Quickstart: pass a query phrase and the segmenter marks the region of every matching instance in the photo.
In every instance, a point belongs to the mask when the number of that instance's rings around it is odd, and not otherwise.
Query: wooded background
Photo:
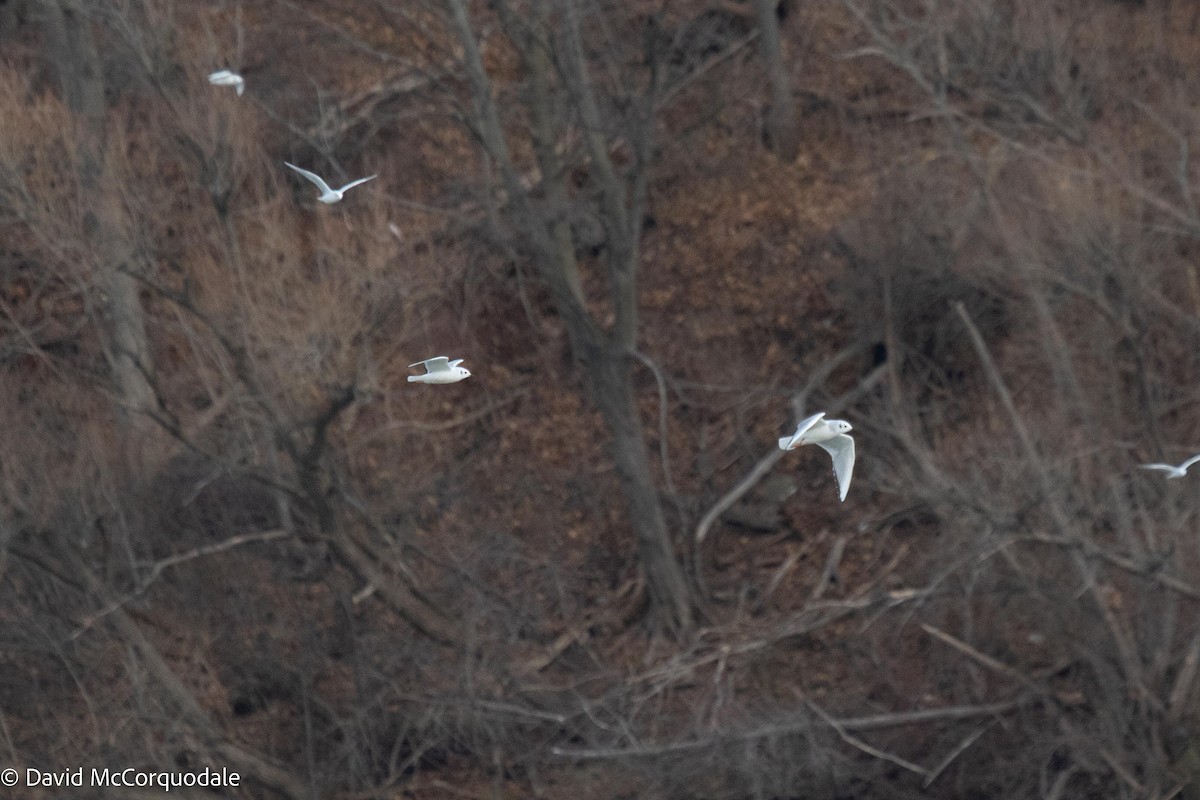
[[[1136,467],[1200,452],[1200,210],[1196,198],[1200,76],[1200,5],[1170,0],[492,0],[6,0],[0,17],[0,767],[239,771],[244,786],[221,794],[174,790],[171,796],[250,798],[1199,798],[1200,474],[1173,481]],[[782,454],[775,441],[817,409],[853,423],[859,458],[847,501],[839,504],[828,456],[815,447]],[[473,377],[452,386],[409,385],[407,364],[439,354],[464,359]],[[285,160],[341,182],[378,172],[337,205],[323,206]],[[244,96],[205,78],[225,67],[246,77]],[[63,790],[18,789],[17,797],[63,797]]]

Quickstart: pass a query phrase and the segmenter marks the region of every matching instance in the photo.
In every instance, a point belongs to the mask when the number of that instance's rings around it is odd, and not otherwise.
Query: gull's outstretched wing
[[[367,177],[359,179],[349,183],[337,190],[339,193],[343,193],[356,186],[378,177],[377,175],[372,175]]]
[[[855,446],[853,438],[846,434],[839,434],[831,439],[817,443],[830,454],[832,458],[835,476],[839,489],[840,501],[844,502],[851,482],[855,459]]]
[[[825,412],[820,412],[811,416],[800,422],[792,436],[788,437],[784,437],[779,440],[779,445],[780,449],[785,450],[794,449],[798,444],[799,438],[821,420],[825,416]]]
[[[428,373],[448,371],[450,367],[447,357],[442,356],[432,358],[409,365],[410,367],[414,367],[424,365]]]
[[[1172,473],[1179,471],[1179,469],[1173,465],[1157,463],[1151,464],[1138,465],[1141,469],[1161,471],[1163,472]]]
[[[233,82],[234,77],[234,73],[227,69],[213,72],[208,77],[209,82],[215,85],[226,85]]]
[[[1188,469],[1193,465],[1200,462],[1200,455],[1196,455],[1183,462],[1180,466],[1181,469],[1186,471]]]
[[[283,162],[289,167],[306,178],[320,188],[323,194],[328,193],[332,191],[326,182],[318,175],[314,173],[296,166],[287,162]]]
[[[463,363],[464,359],[456,359],[449,362],[448,367],[453,368],[457,366],[462,363]]]

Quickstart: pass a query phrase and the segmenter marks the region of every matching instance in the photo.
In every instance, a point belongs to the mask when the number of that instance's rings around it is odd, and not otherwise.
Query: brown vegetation
[[[1200,797],[1200,508],[1196,474],[1172,482],[1136,469],[1142,461],[1181,460],[1200,447],[1200,206],[1195,198],[1200,15],[1177,0],[891,0],[687,2],[268,0],[216,5],[155,0],[10,0],[0,9],[0,689],[0,767],[239,771],[238,798],[489,798]],[[824,454],[777,451],[774,440],[815,408],[852,421],[860,455],[847,502],[840,505]],[[438,354],[465,358],[474,376],[450,387],[407,384],[406,364]],[[284,159],[337,179],[380,173],[337,205],[320,206]],[[224,66],[246,75],[244,97],[204,79]],[[23,787],[16,796],[61,797],[62,789]]]

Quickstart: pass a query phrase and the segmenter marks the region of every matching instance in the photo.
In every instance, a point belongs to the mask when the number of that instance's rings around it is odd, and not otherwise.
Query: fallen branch
[[[149,572],[132,591],[110,602],[100,609],[86,616],[75,631],[70,634],[68,640],[73,641],[87,631],[99,620],[113,613],[146,592],[166,568],[207,556],[224,552],[243,545],[277,540],[291,535],[289,531],[278,529],[263,532],[241,534],[211,545],[201,547],[154,562]]]
[[[990,670],[996,673],[1011,679],[1037,692],[1044,693],[1044,689],[1038,687],[1032,679],[1015,669],[983,653],[960,639],[939,629],[925,623],[919,625],[926,633],[944,643]]]
[[[559,634],[555,639],[542,653],[526,661],[518,670],[519,674],[528,675],[542,671],[556,660],[572,645],[577,643],[583,646],[591,637],[591,630],[597,626],[612,625],[622,628],[640,608],[640,601],[644,592],[644,578],[639,571],[638,576],[630,579],[616,589],[606,603],[606,610],[586,613],[582,621]]]
[[[448,646],[459,648],[464,646],[463,633],[455,622],[448,617],[420,593],[411,577],[400,570],[392,574],[387,573],[373,557],[348,536],[340,536],[329,540],[339,559],[367,585],[375,587],[375,591],[368,594],[376,594],[388,608],[435,641]]]
[[[766,603],[778,588],[786,577],[795,567],[799,560],[811,550],[814,543],[806,540],[803,545],[792,550],[776,571],[764,590],[759,603],[759,609],[763,608]],[[826,533],[822,532],[822,539]]]
[[[845,600],[810,603],[764,635],[732,644],[723,644],[715,649],[685,656],[677,656],[666,663],[658,665],[639,675],[631,676],[625,681],[629,684],[650,684],[667,685],[673,681],[688,678],[699,668],[731,656],[744,655],[763,650],[786,639],[809,635],[825,626],[856,612],[877,607],[889,608],[925,596],[926,589],[901,589],[886,591],[879,595],[869,592],[874,582],[860,589],[860,595]]]
[[[821,574],[810,596],[811,601],[819,600],[831,583],[835,580],[844,552],[848,539],[846,535],[837,536],[831,547]]]
[[[703,739],[637,747],[591,748],[576,748],[552,747],[551,753],[557,756],[579,760],[603,760],[652,757],[697,751],[733,743],[800,733],[823,728],[827,723],[807,718],[796,722],[764,726],[738,733],[709,737]],[[945,708],[829,720],[845,731],[879,730],[910,725],[999,716],[1018,709],[1022,701],[1013,701],[980,706],[954,706]]]

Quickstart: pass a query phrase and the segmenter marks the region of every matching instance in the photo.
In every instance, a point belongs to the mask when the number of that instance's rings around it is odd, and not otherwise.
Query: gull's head
[[[831,421],[830,425],[835,432],[839,434],[844,434],[849,432],[852,430],[852,426],[847,422],[843,420]]]
[[[460,377],[464,379],[471,376],[471,374],[469,370],[463,367],[455,367],[454,370]]]

